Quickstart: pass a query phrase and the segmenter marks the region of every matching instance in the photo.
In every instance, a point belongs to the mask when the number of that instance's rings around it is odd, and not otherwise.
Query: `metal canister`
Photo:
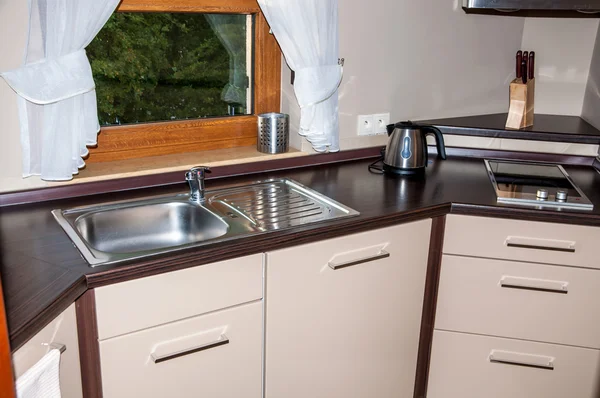
[[[258,115],[258,125],[257,150],[260,152],[272,154],[288,152],[289,146],[289,115],[281,113],[266,113]]]

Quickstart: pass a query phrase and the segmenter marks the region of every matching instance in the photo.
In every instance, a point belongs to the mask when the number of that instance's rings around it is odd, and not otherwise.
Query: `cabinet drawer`
[[[262,370],[262,302],[256,302],[181,321],[106,340],[100,342],[100,349],[103,393],[105,397],[131,397],[162,398],[167,397],[194,398],[198,397],[225,398],[238,397],[261,398]]]
[[[380,398],[409,397],[413,395],[431,225],[430,219],[417,222],[353,235],[267,253],[266,318],[266,398],[342,397],[347,398],[376,397]]]
[[[566,265],[600,269],[600,258],[598,254],[600,238],[600,228],[559,224],[467,216],[449,215],[447,219],[443,252],[449,254],[466,255],[471,256],[525,261],[552,264]]]
[[[262,298],[262,254],[255,255],[204,265],[197,267],[120,283],[95,289],[96,307],[98,323],[98,334],[100,340],[158,325],[240,304]]]
[[[443,255],[436,318],[436,328],[442,329],[581,346],[600,349],[600,299],[600,271],[588,269]]]
[[[596,398],[600,392],[599,386],[600,376],[600,351],[589,349],[457,333],[436,330],[434,334],[428,386],[428,398],[446,398],[450,397],[473,398],[485,397],[490,398],[529,398],[533,397],[558,398],[570,397],[585,398]]]

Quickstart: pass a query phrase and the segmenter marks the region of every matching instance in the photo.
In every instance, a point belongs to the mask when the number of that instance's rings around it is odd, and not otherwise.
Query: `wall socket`
[[[375,127],[373,115],[359,115],[358,120],[357,131],[359,136],[370,135],[375,135]]]
[[[375,126],[375,134],[387,134],[387,127],[390,123],[390,114],[388,113],[384,113],[380,114],[377,114],[373,115]]]
[[[358,115],[357,131],[359,136],[362,136],[386,134],[387,132],[386,126],[390,123],[390,113],[381,113],[383,114],[363,115]]]

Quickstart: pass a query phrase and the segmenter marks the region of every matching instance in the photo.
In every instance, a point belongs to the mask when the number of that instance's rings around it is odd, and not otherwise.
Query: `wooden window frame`
[[[116,12],[178,12],[201,13],[229,13],[254,15],[254,45],[253,114],[233,117],[214,117],[201,119],[101,127],[97,146],[89,149],[90,154],[86,163],[104,162],[188,152],[256,145],[257,129],[257,113],[280,112],[281,80],[281,52],[258,5],[257,0],[122,0]]]

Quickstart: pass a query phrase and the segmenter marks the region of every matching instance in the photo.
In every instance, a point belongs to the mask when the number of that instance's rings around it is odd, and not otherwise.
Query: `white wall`
[[[17,105],[17,96],[1,77],[0,80],[0,132],[1,136],[0,155],[0,191],[23,189],[46,185],[38,178],[22,179],[20,135]],[[27,29],[27,1],[15,0],[0,0],[0,53],[0,71],[5,71],[19,67],[22,61],[24,44],[26,39]]]
[[[514,53],[523,46],[534,48],[538,55],[539,77],[536,101],[536,112],[575,114],[581,109],[593,45],[598,27],[598,19],[553,20],[498,16],[468,15],[461,9],[459,0],[340,0],[340,55],[346,59],[344,81],[340,90],[340,136],[342,149],[385,144],[386,136],[360,137],[356,135],[356,115],[390,112],[392,121],[460,116],[506,111],[508,83],[514,76]],[[36,177],[21,179],[21,155],[16,96],[0,78],[0,125],[2,137],[0,148],[0,191],[23,189],[47,185]],[[0,72],[20,66],[27,27],[27,1],[0,0],[0,38]],[[291,114],[292,146],[309,151],[311,147],[297,135],[299,114],[290,80],[289,70],[284,64],[282,83],[282,111]],[[591,89],[597,96],[600,75],[588,85],[588,97]],[[567,95],[557,95],[562,90],[567,90]]]
[[[543,114],[581,115],[586,87],[590,70],[590,66],[599,23],[597,18],[526,18],[522,43],[523,50],[534,50],[536,54],[536,89],[535,112]]]
[[[513,77],[514,61],[512,56],[521,46],[525,19],[516,17],[468,15],[460,8],[460,1],[436,0],[404,1],[392,0],[340,0],[340,56],[346,59],[344,80],[340,92],[340,140],[342,149],[386,143],[385,136],[366,138],[356,136],[357,115],[390,112],[392,121],[460,116],[506,111],[508,84]],[[292,87],[284,72],[283,91],[284,111],[289,111],[294,119],[291,127],[297,127],[298,110],[295,106]],[[308,148],[305,142],[302,149]]]
[[[590,73],[586,88],[586,91],[582,113],[582,117],[597,128],[600,129],[600,31],[599,29],[596,38],[596,43],[590,69]]]

